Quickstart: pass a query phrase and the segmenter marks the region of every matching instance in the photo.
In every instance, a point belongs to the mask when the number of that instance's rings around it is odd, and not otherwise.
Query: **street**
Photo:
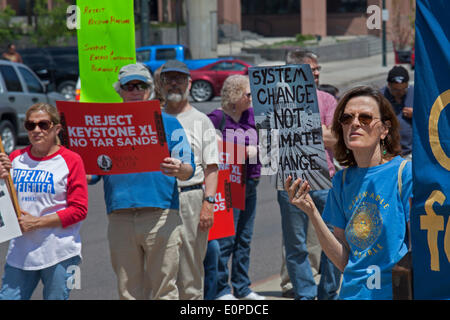
[[[115,276],[110,263],[107,235],[107,220],[102,183],[89,187],[89,206],[88,217],[83,223],[81,231],[83,261],[80,267],[80,289],[74,289],[71,294],[70,299],[75,300],[114,300],[118,299]],[[281,226],[279,208],[276,199],[276,192],[268,176],[262,176],[258,188],[257,212],[251,249],[250,268],[249,274],[252,282],[260,282],[279,273],[281,264]],[[203,103],[191,103],[203,113],[209,113],[220,106],[220,98],[216,97],[211,101]],[[0,247],[0,276],[3,275],[5,259],[8,245],[4,242]],[[369,84],[379,87],[385,83],[385,76],[369,79],[365,84]],[[42,299],[42,284],[40,283],[31,298],[38,300]]]
[[[450,300],[450,139],[450,84],[447,72],[450,60],[450,20],[443,0],[262,1],[258,0],[108,0],[46,1],[0,0],[0,124],[1,170],[5,182],[0,189],[0,300],[69,300],[96,303],[115,301],[130,295],[142,299],[175,298],[169,293],[178,287],[180,298],[198,295],[200,285],[188,269],[204,270],[202,258],[191,254],[199,244],[191,243],[199,214],[198,228],[205,230],[213,223],[204,210],[214,205],[214,224],[208,234],[213,240],[233,234],[233,210],[223,210],[245,206],[252,214],[240,214],[233,247],[222,242],[206,257],[209,264],[242,247],[246,254],[228,259],[228,290],[222,286],[223,266],[205,275],[206,299],[226,300],[225,304],[176,301],[163,311],[170,318],[263,317],[270,320],[298,303],[272,303],[278,300]],[[186,188],[175,178],[186,179],[195,164],[214,162],[214,134],[206,118],[209,113],[225,141],[219,142],[221,170],[216,193],[211,187],[208,173],[204,181],[191,177]],[[241,178],[255,175],[251,167],[226,165],[244,160],[264,165],[257,180]],[[202,189],[206,192],[201,213],[187,191]],[[161,217],[141,211],[154,207],[183,209]],[[256,141],[257,148],[227,145],[229,141]],[[249,133],[248,109],[253,112],[257,135]],[[188,200],[180,204],[170,195],[177,187]],[[129,266],[138,268],[132,271],[135,281],[122,269]],[[290,183],[288,200],[280,191]],[[124,217],[129,206],[133,211],[130,221]],[[159,292],[139,292],[150,285]],[[175,225],[185,230],[178,240]],[[149,276],[150,284],[140,278],[142,271]],[[176,257],[180,251],[188,251],[186,259]],[[139,253],[128,252],[137,243]],[[143,174],[156,170],[158,177]],[[236,272],[248,275],[231,274],[232,265]],[[91,179],[91,173],[104,179]]]

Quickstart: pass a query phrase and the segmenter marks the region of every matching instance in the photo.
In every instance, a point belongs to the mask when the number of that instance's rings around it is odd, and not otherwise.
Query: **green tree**
[[[14,41],[21,37],[21,32],[20,25],[15,23],[11,22],[12,17],[14,17],[16,13],[8,4],[4,9],[0,11],[0,44],[5,45]]]
[[[32,41],[38,46],[49,46],[57,44],[60,40],[66,42],[69,37],[73,36],[75,32],[67,28],[66,11],[69,4],[64,0],[54,0],[52,10],[48,10],[47,3],[49,1],[43,0],[36,0],[33,8],[34,18],[34,30],[30,35]]]

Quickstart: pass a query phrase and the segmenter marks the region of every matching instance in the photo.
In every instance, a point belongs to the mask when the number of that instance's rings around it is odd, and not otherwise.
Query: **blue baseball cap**
[[[409,80],[409,76],[408,72],[404,67],[400,66],[395,66],[389,71],[388,75],[387,82],[392,83],[407,83]]]
[[[153,79],[149,71],[146,66],[140,63],[135,63],[137,64],[130,64],[122,67],[119,72],[118,77],[118,79],[121,85],[124,85],[129,82],[134,80],[138,80],[148,84],[152,84],[153,83]]]

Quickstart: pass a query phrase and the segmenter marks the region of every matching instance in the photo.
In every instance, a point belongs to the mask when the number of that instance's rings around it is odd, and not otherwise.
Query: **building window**
[[[246,0],[242,0],[242,14],[247,15],[266,15],[289,14],[300,14],[300,0]]]
[[[327,13],[365,13],[367,9],[367,0],[327,0]]]

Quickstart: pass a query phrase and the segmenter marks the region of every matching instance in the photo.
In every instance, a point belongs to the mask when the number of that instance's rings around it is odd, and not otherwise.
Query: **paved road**
[[[71,299],[93,300],[98,299],[117,299],[115,276],[110,265],[108,244],[106,237],[107,219],[103,196],[102,183],[89,187],[89,210],[88,217],[83,223],[81,230],[81,235],[83,243],[83,262],[81,266],[81,289],[72,291]],[[269,177],[262,177],[258,189],[257,213],[252,243],[250,277],[253,282],[260,282],[279,273],[281,257],[281,227],[279,209],[276,199],[276,193],[270,182]],[[204,103],[192,103],[201,111],[207,113],[220,106],[220,98],[216,98],[212,101]],[[7,244],[0,244],[0,276],[3,276],[4,260],[7,250]],[[384,82],[384,77],[365,82],[380,87]],[[31,299],[42,299],[42,286],[40,285]]]
[[[81,235],[83,243],[83,262],[81,266],[81,289],[72,291],[71,299],[117,299],[115,276],[110,265],[108,243],[106,238],[107,226],[107,220],[103,196],[103,188],[101,183],[89,187],[89,213],[81,228]],[[254,236],[255,245],[252,252],[252,268],[249,276],[256,281],[263,279],[278,272],[278,265],[272,261],[280,261],[281,255],[276,255],[281,245],[281,240],[279,216],[274,193],[268,178],[263,178],[260,184],[258,192],[258,214]],[[207,113],[220,106],[220,99],[216,97],[213,101],[206,103],[193,103],[200,111]],[[4,260],[7,250],[7,243],[0,244],[0,276],[3,276]],[[42,299],[42,286],[40,284],[31,299]]]

